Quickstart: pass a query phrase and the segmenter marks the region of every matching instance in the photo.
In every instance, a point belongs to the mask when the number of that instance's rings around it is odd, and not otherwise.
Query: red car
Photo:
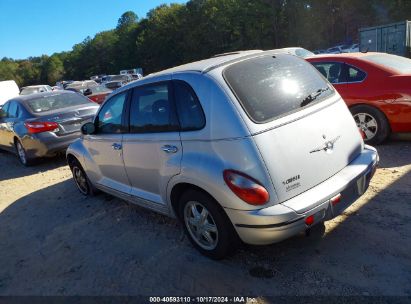
[[[365,142],[371,144],[380,144],[392,133],[406,133],[411,132],[411,60],[403,57],[381,53],[369,53],[325,54],[305,58],[311,63],[333,84],[348,106],[358,126],[363,132]]]
[[[93,86],[95,87],[91,87],[86,90],[85,90],[83,94],[89,98],[91,100],[99,104],[103,103],[108,95],[112,92],[112,90],[107,88],[104,86]]]

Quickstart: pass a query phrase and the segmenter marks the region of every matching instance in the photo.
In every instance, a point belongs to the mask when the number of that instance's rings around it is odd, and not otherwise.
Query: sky
[[[62,1],[54,0],[0,0],[0,59],[4,57],[16,59],[24,59],[31,56],[50,55],[56,52],[67,51],[71,50],[74,44],[80,43],[88,36],[92,37],[99,32],[115,28],[120,17],[126,11],[133,11],[141,18],[145,17],[148,11],[164,3],[186,3],[186,0],[174,0],[170,1],[164,0],[66,0]]]

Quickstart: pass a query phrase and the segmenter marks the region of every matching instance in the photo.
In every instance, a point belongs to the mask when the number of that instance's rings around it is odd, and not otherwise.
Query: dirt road
[[[212,261],[200,255],[191,245],[176,221],[129,204],[103,193],[93,198],[85,198],[78,193],[63,158],[54,159],[24,169],[13,155],[0,152],[0,295],[291,295],[411,295],[411,141],[389,143],[378,148],[381,159],[381,165],[367,193],[342,215],[334,220],[326,223],[325,229],[316,229],[308,238],[302,235],[271,246],[242,248],[234,257],[223,261]]]

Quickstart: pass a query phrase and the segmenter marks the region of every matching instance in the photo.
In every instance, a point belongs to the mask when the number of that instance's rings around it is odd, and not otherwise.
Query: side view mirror
[[[88,122],[83,125],[82,125],[81,129],[81,133],[84,135],[90,135],[95,133],[96,129],[95,124],[91,122]]]
[[[92,93],[91,89],[87,88],[89,89],[87,89],[82,93],[86,96],[93,94]]]

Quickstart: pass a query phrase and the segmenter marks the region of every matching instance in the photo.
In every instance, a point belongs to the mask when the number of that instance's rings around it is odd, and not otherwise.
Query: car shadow
[[[174,295],[178,294],[193,295],[202,293],[228,295],[328,294],[360,295],[365,292],[373,295],[392,294],[403,295],[411,274],[404,267],[409,261],[409,211],[406,217],[399,215],[406,206],[404,202],[386,204],[391,192],[398,191],[397,186],[385,189],[359,210],[348,216],[330,233],[325,233],[322,225],[313,229],[309,237],[299,235],[283,242],[268,246],[245,246],[232,257],[222,261],[214,261],[202,256],[190,244],[176,221],[124,202],[109,195],[101,194],[90,199],[79,195],[72,181],[68,180],[30,194],[13,203],[0,214],[0,247],[8,249],[0,251],[0,295]],[[409,173],[405,178],[408,183],[411,178]]]
[[[57,156],[49,158],[43,158],[34,160],[33,165],[26,167],[20,163],[16,155],[5,151],[0,151],[0,181],[10,179],[17,178],[34,174],[58,168],[67,164],[64,154],[58,154]]]
[[[380,156],[380,160],[379,167],[382,168],[389,168],[403,166],[411,163],[411,139],[404,139],[402,140],[390,140],[383,144],[375,147],[378,151]]]
[[[411,274],[406,265],[410,265],[410,223],[411,213],[409,205],[411,172],[407,172],[383,189],[375,191],[372,184],[363,201],[357,208],[349,209],[330,224],[314,227],[308,238],[302,234],[277,244],[266,246],[244,246],[233,256],[221,261],[213,261],[199,254],[191,245],[177,221],[133,205],[103,193],[93,197],[85,197],[78,193],[72,180],[67,180],[31,193],[13,202],[0,213],[0,248],[6,248],[0,251],[0,295],[203,295],[410,295],[409,285]]]

